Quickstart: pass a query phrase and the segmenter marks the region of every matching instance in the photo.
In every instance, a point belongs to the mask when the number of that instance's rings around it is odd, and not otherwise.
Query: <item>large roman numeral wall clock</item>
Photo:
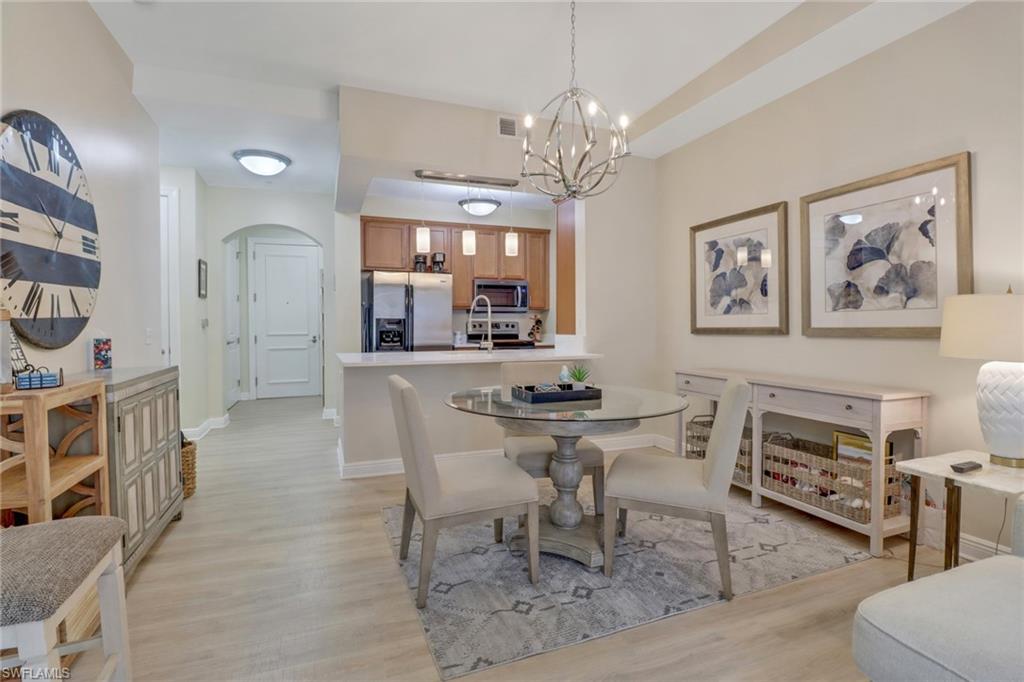
[[[53,121],[35,111],[21,110],[4,115],[0,124],[0,295],[3,303],[11,312],[12,326],[19,336],[35,346],[50,349],[66,346],[83,331],[95,306],[101,271],[97,221],[85,174],[70,141]]]

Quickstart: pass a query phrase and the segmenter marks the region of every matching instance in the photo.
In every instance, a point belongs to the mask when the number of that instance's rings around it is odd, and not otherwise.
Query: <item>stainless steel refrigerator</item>
[[[362,286],[362,314],[363,352],[443,350],[452,348],[452,276],[447,274],[374,271],[363,273]]]

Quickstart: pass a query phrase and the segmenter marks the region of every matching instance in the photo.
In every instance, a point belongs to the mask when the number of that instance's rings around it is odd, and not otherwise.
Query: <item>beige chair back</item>
[[[750,385],[741,379],[732,379],[727,383],[720,399],[708,443],[703,468],[703,480],[706,487],[716,494],[727,494],[735,466],[751,394]]]
[[[425,420],[416,388],[400,376],[392,375],[388,378],[390,396],[408,488],[421,513],[425,516],[430,516],[441,497],[439,477],[426,426]]]

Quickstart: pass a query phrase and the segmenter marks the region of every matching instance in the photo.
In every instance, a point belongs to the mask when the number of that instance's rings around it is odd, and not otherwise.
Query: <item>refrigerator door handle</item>
[[[413,290],[412,285],[406,284],[405,289],[406,330],[405,348],[403,350],[410,351],[414,350],[414,336],[415,332],[414,323],[414,313]]]

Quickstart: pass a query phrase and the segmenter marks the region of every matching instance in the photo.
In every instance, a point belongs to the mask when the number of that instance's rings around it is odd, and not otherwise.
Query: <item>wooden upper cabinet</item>
[[[500,247],[502,232],[497,229],[476,229],[476,254],[473,259],[473,272],[475,278],[490,279],[499,279],[501,275],[501,255],[504,251]]]
[[[523,280],[527,279],[527,271],[525,249],[525,237],[527,233],[518,231],[514,231],[518,236],[518,256],[512,256],[505,255],[505,242],[507,234],[514,230],[505,230],[500,234],[499,243],[499,250],[501,254],[501,277],[504,279]]]
[[[403,222],[371,220],[364,220],[362,224],[362,264],[364,270],[407,270],[411,268],[409,225]]]
[[[549,310],[549,234],[545,232],[527,232],[520,235],[520,254],[525,256],[525,277],[528,282],[529,292],[529,309],[534,310]]]
[[[473,281],[474,257],[462,255],[462,230],[454,227],[451,231],[451,248],[450,263],[453,285],[453,309],[469,309],[473,296]]]

